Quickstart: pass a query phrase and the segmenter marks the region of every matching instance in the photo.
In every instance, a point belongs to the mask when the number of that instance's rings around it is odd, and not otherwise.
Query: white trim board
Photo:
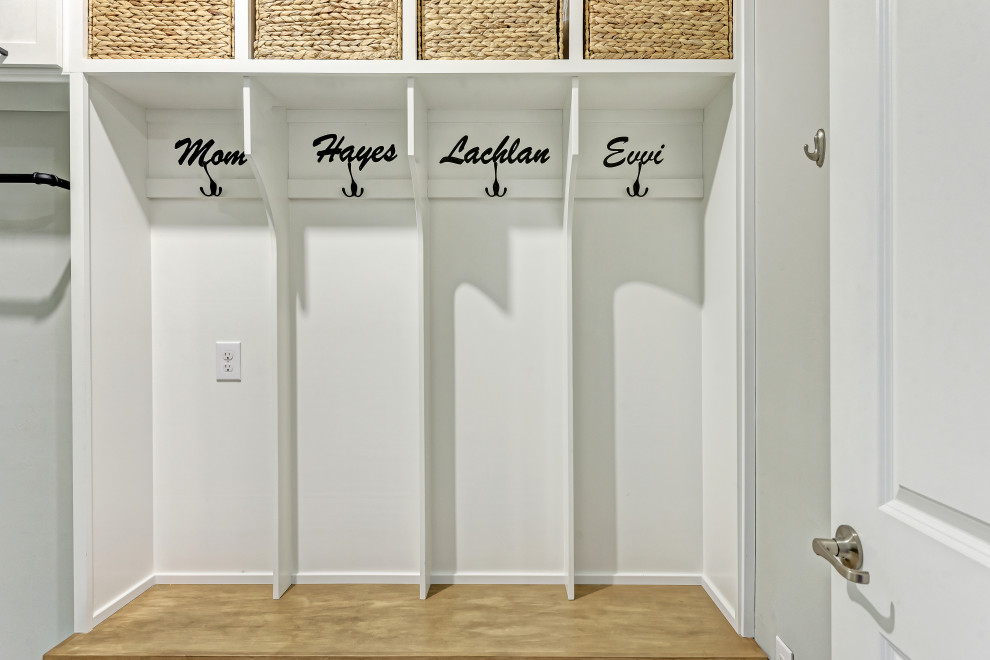
[[[736,185],[740,233],[739,310],[740,374],[737,388],[739,399],[737,470],[738,540],[737,552],[738,564],[738,608],[730,619],[738,635],[755,638],[756,583],[756,367],[756,247],[755,118],[757,87],[755,71],[756,0],[738,0],[733,26],[734,60],[739,62],[739,71],[733,92],[737,126]]]
[[[653,200],[680,198],[702,199],[704,195],[704,179],[642,179],[641,184],[646,193],[642,199]],[[627,190],[632,184],[632,178],[618,179],[590,179],[582,178],[577,180],[575,199],[630,199]]]
[[[242,111],[234,109],[165,109],[147,108],[145,112],[145,118],[148,124],[175,124],[179,123],[208,124],[238,124],[243,120]]]
[[[420,572],[399,572],[391,573],[387,572],[359,573],[343,572],[339,573],[309,572],[300,572],[293,576],[294,584],[403,584],[419,585],[420,581]]]
[[[455,573],[447,572],[433,572],[430,580],[434,584],[461,585],[537,585],[542,584],[563,585],[566,577],[565,573],[501,573],[459,572]]]
[[[738,631],[738,620],[736,616],[736,610],[720,591],[704,576],[700,576],[701,585],[732,627]]]
[[[288,199],[346,200],[342,190],[350,183],[344,179],[288,179]],[[677,198],[704,198],[703,179],[643,179],[642,186],[650,191],[644,198],[650,200]],[[197,179],[169,179],[149,178],[146,182],[148,199],[208,199],[198,189],[206,183]],[[429,196],[433,198],[484,199],[483,189],[491,183],[486,179],[434,179],[429,182]],[[579,179],[575,197],[579,199],[627,199],[625,188],[632,184],[628,179]],[[355,202],[373,199],[413,199],[412,182],[406,179],[366,179],[357,183],[368,192]],[[561,197],[561,182],[556,179],[511,179],[503,182],[506,188],[513,187],[511,196],[522,198],[546,198],[555,199]],[[255,180],[240,178],[217,181],[223,189],[222,196],[215,199],[261,199]]]
[[[155,584],[160,585],[164,584],[189,585],[254,584],[270,585],[273,579],[272,572],[192,572],[190,573],[159,573],[155,575]]]
[[[349,181],[345,179],[288,179],[288,196],[290,200],[301,199],[347,200],[357,202],[370,199],[413,199],[413,185],[411,179],[356,179],[358,186],[364,190],[359,199],[348,200],[343,191],[349,186]]]
[[[93,602],[93,578],[92,425],[92,379],[90,234],[89,211],[89,144],[90,140],[89,89],[81,73],[70,76],[70,92],[73,109],[70,113],[70,201],[71,334],[73,541],[74,632],[88,632],[92,626]]]
[[[94,612],[91,623],[91,627],[98,625],[157,583],[155,575],[152,575],[139,582],[105,606]]]
[[[575,583],[589,585],[631,585],[654,586],[702,586],[702,576],[698,574],[658,573],[590,573],[576,572],[575,577]]]
[[[492,178],[465,178],[461,179],[433,179],[428,181],[428,197],[432,199],[474,199],[487,200],[485,189],[492,187]],[[510,198],[547,199],[562,199],[563,193],[563,180],[556,179],[504,179],[500,182]]]
[[[177,585],[270,584],[272,580],[271,572],[191,572],[187,573],[160,573],[152,575],[137,584],[94,614],[91,624],[94,628],[154,585]],[[654,573],[576,573],[575,584],[635,585],[650,586],[702,586],[714,603],[732,626],[736,626],[735,610],[716,587],[700,574]],[[458,573],[443,572],[432,574],[432,584],[469,585],[497,584],[502,585],[525,584],[560,585],[566,576],[562,573]],[[419,572],[344,573],[300,572],[293,576],[293,584],[419,584]]]
[[[199,190],[208,183],[197,178],[175,179],[150,178],[146,180],[147,199],[192,199],[196,200],[257,199],[261,198],[256,181],[252,178],[244,178],[221,180],[217,182],[222,190],[222,195],[218,197],[207,197]]]
[[[106,605],[95,611],[91,618],[90,629],[98,625],[153,586],[163,584],[272,584],[272,574],[260,572],[228,573],[220,573],[204,572],[202,573],[159,573],[151,575],[139,582]]]

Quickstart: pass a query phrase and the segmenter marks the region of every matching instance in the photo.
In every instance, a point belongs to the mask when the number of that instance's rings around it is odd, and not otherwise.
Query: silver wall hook
[[[820,169],[823,165],[825,160],[826,146],[826,137],[824,129],[819,129],[816,133],[814,139],[815,149],[810,152],[807,144],[804,145],[804,153],[810,160],[815,161]]]

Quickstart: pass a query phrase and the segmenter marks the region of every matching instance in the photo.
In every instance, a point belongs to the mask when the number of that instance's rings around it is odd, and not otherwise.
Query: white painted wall
[[[802,145],[811,144],[817,128],[829,129],[828,0],[756,0],[756,178],[757,465],[756,640],[765,651],[772,653],[778,634],[801,660],[821,660],[830,657],[830,570],[810,549],[811,538],[832,536],[830,521],[829,392],[829,190],[830,150],[822,170],[804,156]]]
[[[341,580],[356,574],[394,582],[418,580],[419,540],[419,437],[418,244],[412,200],[381,201],[371,204],[351,200],[331,201],[293,201],[291,215],[298,397],[299,582]],[[369,167],[371,176],[380,168]]]
[[[72,520],[69,256],[69,192],[45,186],[0,184],[0,393],[0,529],[4,530],[0,548],[0,660],[37,658],[72,633]],[[0,112],[0,171],[16,173],[42,171],[68,178],[68,117],[66,112]],[[17,94],[8,85],[0,85],[0,95]],[[65,87],[51,84],[51,90],[65,96]]]
[[[613,579],[664,578],[700,574],[702,566],[701,393],[701,345],[703,245],[700,202],[695,200],[580,200],[575,210],[574,255],[575,564],[578,581],[608,582]],[[604,150],[601,142],[593,155]]]
[[[101,84],[91,86],[90,147],[91,184],[90,188],[92,372],[93,596],[92,610],[97,617],[112,611],[124,596],[146,581],[153,574],[152,509],[151,249],[145,189],[148,141],[143,109]]]
[[[221,581],[252,580],[269,582],[272,569],[274,472],[271,468],[273,367],[269,350],[269,236],[261,200],[204,200],[157,200],[151,203],[152,241],[152,307],[154,346],[154,484],[155,570],[161,581],[194,579],[204,573]],[[241,382],[216,382],[215,341],[241,341]]]
[[[736,162],[736,126],[732,86],[727,84],[705,110],[704,143],[705,182],[707,194],[704,213],[705,272],[702,323],[702,450],[704,543],[703,572],[706,585],[731,619],[735,618],[739,591],[739,534],[738,457],[739,435],[738,407],[739,401],[739,274],[739,229],[737,213]]]
[[[232,191],[255,189],[247,165],[214,165],[209,171],[227,196],[213,199],[200,197],[199,186],[208,189],[208,180],[199,166],[179,165],[175,141],[183,137],[214,139],[218,149],[243,150],[240,113],[226,111],[148,111],[148,177],[180,181],[190,199],[157,199],[150,201],[154,396],[154,564],[158,582],[270,582],[274,541],[274,471],[271,466],[274,382],[274,366],[270,352],[270,240],[264,208],[259,199],[231,199]],[[216,341],[241,341],[241,382],[216,382],[214,355]]]
[[[433,375],[432,504],[433,573],[437,582],[471,574],[554,575],[558,583],[564,572],[563,429],[563,356],[558,347],[564,332],[560,201],[504,199],[497,204],[474,201],[433,200],[430,227],[432,306],[431,310]]]

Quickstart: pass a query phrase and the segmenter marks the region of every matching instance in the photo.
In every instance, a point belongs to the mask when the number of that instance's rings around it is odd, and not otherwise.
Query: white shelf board
[[[426,60],[278,60],[244,59],[188,60],[173,59],[125,60],[87,59],[80,62],[80,71],[84,73],[221,73],[245,75],[280,74],[330,74],[411,76],[497,74],[542,74],[567,76],[588,74],[643,73],[688,73],[714,75],[731,75],[737,71],[737,60],[587,60],[579,59],[557,60],[474,60],[452,61]]]
[[[734,75],[735,64],[731,61],[690,61],[420,62],[286,62],[250,61],[243,66],[234,61],[180,61],[98,60],[99,67],[89,73],[90,80],[102,82],[143,107],[170,109],[240,109],[243,77],[259,78],[281,105],[291,110],[405,110],[405,86],[408,78],[416,78],[429,109],[470,110],[562,110],[569,97],[572,76],[581,77],[583,109],[622,110],[676,110],[705,108]]]

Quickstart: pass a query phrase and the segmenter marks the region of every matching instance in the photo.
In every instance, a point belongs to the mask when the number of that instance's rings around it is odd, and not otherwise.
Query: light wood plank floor
[[[418,587],[410,585],[295,585],[281,600],[273,601],[270,586],[160,585],[150,589],[88,634],[74,635],[44,656],[46,660],[172,659],[255,660],[290,657],[295,660],[418,659],[510,658],[514,660],[614,658],[633,659],[749,660],[766,657],[752,640],[738,637],[702,588],[686,586],[636,586],[578,587],[578,599],[568,602],[560,586],[478,585],[436,586],[427,600],[418,600]]]

